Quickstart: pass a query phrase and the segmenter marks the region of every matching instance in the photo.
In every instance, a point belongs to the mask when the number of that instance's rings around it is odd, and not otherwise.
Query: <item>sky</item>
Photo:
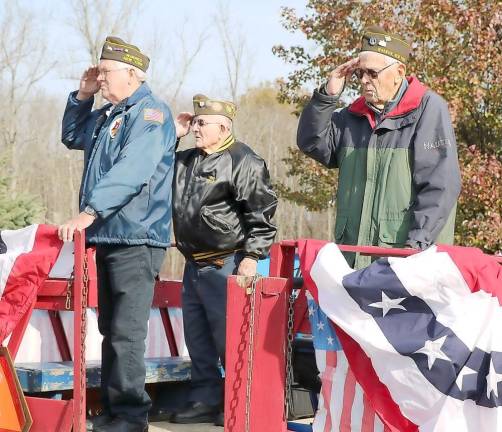
[[[198,34],[205,32],[207,36],[204,46],[188,74],[183,86],[183,93],[208,92],[216,92],[225,93],[228,81],[218,32],[214,20],[221,0],[148,0],[134,19],[132,41],[139,46],[150,46],[155,34],[167,47],[176,44],[176,36],[183,30],[189,43],[195,43]],[[307,0],[224,0],[236,35],[240,34],[246,39],[246,52],[244,80],[242,88],[257,85],[262,82],[286,76],[294,68],[272,54],[271,50],[274,45],[281,44],[288,46],[298,44],[309,46],[301,33],[291,33],[281,26],[280,10],[282,6],[292,7],[304,14]],[[85,53],[78,50],[83,46],[75,29],[71,27],[68,17],[71,13],[66,0],[20,0],[24,5],[37,15],[46,17],[40,34],[47,39],[50,51],[63,54],[65,60],[70,57],[72,72],[61,73],[61,68],[57,67],[45,77],[40,86],[49,92],[66,93],[75,88],[76,83],[75,78],[87,63],[77,59],[85,59]],[[170,53],[162,52],[166,76],[170,76],[169,66],[174,64],[176,60],[166,61]],[[114,8],[118,4],[109,1],[111,14],[117,12]],[[158,53],[149,53],[154,65]]]

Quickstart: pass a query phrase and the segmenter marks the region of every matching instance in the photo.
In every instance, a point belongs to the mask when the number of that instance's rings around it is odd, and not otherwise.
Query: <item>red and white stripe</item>
[[[334,351],[316,350],[316,360],[322,383],[318,406],[313,425],[313,432],[381,432],[385,431],[383,424],[371,407],[368,400],[349,367],[347,359],[343,351]]]
[[[418,371],[415,362],[409,357],[400,355],[390,343],[370,315],[363,311],[343,287],[343,277],[353,271],[348,265],[338,247],[333,244],[326,244],[318,253],[310,273],[317,287],[319,303],[326,314],[337,326],[337,333],[348,356],[359,364],[365,372],[361,379],[379,412],[392,426],[391,431],[410,431],[437,432],[448,431],[463,432],[502,431],[502,407],[490,408],[476,404],[471,400],[458,400],[442,393]],[[499,302],[502,297],[500,285],[488,284],[488,266],[483,274],[470,269],[469,264],[476,257],[460,250],[455,258],[463,266],[459,267],[450,254],[455,254],[454,248],[445,253],[435,246],[406,259],[389,258],[390,266],[410,294],[418,296],[430,306],[439,321],[454,331],[468,347],[476,346],[487,351],[502,351],[502,341],[499,334],[502,323],[502,310]],[[487,281],[486,287],[482,282],[485,277]]]
[[[59,254],[63,243],[57,236],[57,227],[45,225],[32,225],[19,230],[5,230],[1,232],[2,238],[7,247],[6,253],[0,255],[0,344],[11,333],[19,321],[29,310],[36,298],[37,291],[47,277]]]

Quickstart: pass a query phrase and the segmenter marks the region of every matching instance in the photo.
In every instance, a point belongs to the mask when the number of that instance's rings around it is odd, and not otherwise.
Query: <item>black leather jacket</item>
[[[277,206],[277,197],[270,184],[269,173],[264,160],[257,155],[244,143],[237,141],[228,148],[222,151],[207,155],[197,148],[177,152],[173,185],[173,213],[174,231],[178,249],[188,258],[192,258],[194,253],[213,252],[241,249],[245,255],[260,258],[266,256],[276,234],[276,227],[271,222]]]

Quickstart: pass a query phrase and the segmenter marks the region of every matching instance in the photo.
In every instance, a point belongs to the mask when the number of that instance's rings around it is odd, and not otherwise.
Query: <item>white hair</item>
[[[222,124],[230,131],[232,131],[233,125],[233,123],[231,119],[225,116],[222,116]]]
[[[117,68],[121,68],[120,67],[124,68],[124,63],[127,67],[127,69],[130,69],[134,71],[135,75],[139,82],[145,82],[147,77],[146,73],[137,67],[134,66],[127,63],[121,62],[117,60],[108,60],[117,66]]]
[[[145,72],[137,67],[133,66],[131,66],[131,68],[134,72],[138,81],[143,82],[145,82],[147,77],[146,72]]]
[[[385,65],[388,66],[392,64],[398,64],[405,65],[402,62],[394,58],[384,54],[375,52],[373,51],[364,51],[359,53],[359,58],[362,54],[369,53],[373,53],[378,55],[384,58],[385,62]]]
[[[388,56],[384,54],[379,54],[381,55],[385,58],[385,62],[386,66],[390,65],[395,63],[404,65],[402,62],[392,57]]]

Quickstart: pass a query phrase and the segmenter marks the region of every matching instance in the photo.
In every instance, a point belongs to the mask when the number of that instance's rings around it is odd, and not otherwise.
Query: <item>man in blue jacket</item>
[[[147,413],[152,403],[144,388],[145,380],[144,349],[155,278],[158,274],[167,248],[170,244],[171,190],[176,133],[170,110],[166,104],[154,96],[145,81],[149,60],[137,47],[115,37],[108,37],[104,44],[99,65],[89,67],[82,76],[79,89],[69,95],[62,126],[62,141],[70,149],[84,150],[85,166],[80,192],[80,214],[59,227],[60,238],[66,241],[72,240],[74,231],[86,229],[88,243],[96,246],[96,260],[98,277],[99,329],[103,337],[102,350],[101,389],[104,414],[87,425],[89,430],[113,432],[148,431]],[[93,111],[94,96],[99,90],[109,103]]]

